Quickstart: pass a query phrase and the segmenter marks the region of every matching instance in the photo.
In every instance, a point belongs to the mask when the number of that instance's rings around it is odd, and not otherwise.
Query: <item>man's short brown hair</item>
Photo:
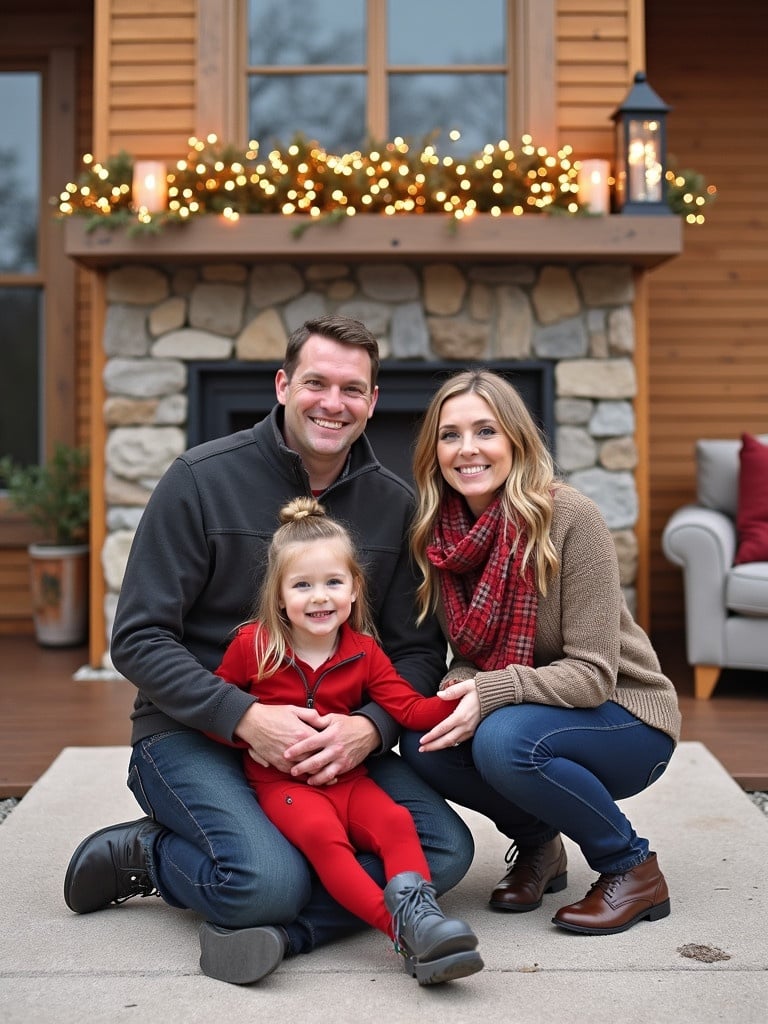
[[[289,380],[299,360],[301,350],[311,335],[318,335],[344,345],[361,347],[369,354],[371,366],[371,389],[376,386],[380,363],[378,344],[377,339],[362,322],[353,318],[336,314],[328,314],[307,321],[290,335],[283,363],[283,369]]]

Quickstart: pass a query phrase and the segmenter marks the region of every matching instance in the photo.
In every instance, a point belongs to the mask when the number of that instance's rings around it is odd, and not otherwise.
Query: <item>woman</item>
[[[622,932],[643,919],[656,920],[669,914],[669,890],[647,839],[638,836],[616,801],[640,792],[661,776],[679,738],[680,716],[673,684],[663,675],[648,638],[631,617],[622,594],[614,542],[595,503],[555,477],[552,460],[520,396],[504,378],[485,370],[460,372],[442,385],[426,412],[415,450],[414,475],[419,501],[411,548],[424,577],[418,595],[422,617],[436,607],[455,657],[440,688],[461,699],[454,713],[424,736],[406,733],[400,743],[403,756],[445,797],[487,815],[512,842],[507,858],[512,867],[490,895],[491,908],[525,913],[541,906],[543,893],[563,891],[567,883],[567,862],[561,832],[578,844],[598,878],[582,901],[559,908],[552,921],[563,929],[592,935]]]

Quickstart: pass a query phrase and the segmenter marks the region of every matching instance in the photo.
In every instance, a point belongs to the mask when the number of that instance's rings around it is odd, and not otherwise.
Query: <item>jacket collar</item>
[[[283,432],[284,418],[284,407],[278,402],[262,424],[257,424],[254,430],[258,436],[260,425],[264,427],[270,442],[270,453],[283,472],[287,472],[293,480],[298,472],[308,487],[308,476],[300,455],[286,444]],[[380,465],[365,434],[363,434],[352,444],[342,475],[336,482],[364,471],[380,468]]]
[[[339,642],[336,650],[333,654],[317,671],[324,672],[340,663],[363,656],[365,652],[365,641],[364,636],[356,632],[345,621],[340,628],[339,635]],[[290,647],[287,653],[289,660],[294,657],[292,649]]]

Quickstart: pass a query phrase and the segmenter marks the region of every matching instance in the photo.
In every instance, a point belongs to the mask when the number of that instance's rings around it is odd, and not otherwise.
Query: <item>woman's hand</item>
[[[437,693],[441,699],[459,701],[455,709],[450,715],[421,738],[419,752],[429,752],[448,748],[472,737],[480,721],[480,704],[474,679],[469,679],[444,685]]]

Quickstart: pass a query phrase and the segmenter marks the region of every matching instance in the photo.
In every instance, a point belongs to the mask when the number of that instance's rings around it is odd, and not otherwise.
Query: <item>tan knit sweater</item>
[[[662,672],[649,638],[632,618],[620,587],[618,564],[613,540],[596,503],[566,484],[557,487],[551,535],[560,559],[560,571],[549,581],[547,596],[539,598],[533,667],[512,664],[501,670],[476,673],[468,662],[455,658],[445,679],[475,678],[483,718],[499,707],[511,704],[536,703],[566,708],[598,706],[608,700],[618,703],[644,722],[668,734],[676,743],[679,738],[681,718],[674,686]]]

